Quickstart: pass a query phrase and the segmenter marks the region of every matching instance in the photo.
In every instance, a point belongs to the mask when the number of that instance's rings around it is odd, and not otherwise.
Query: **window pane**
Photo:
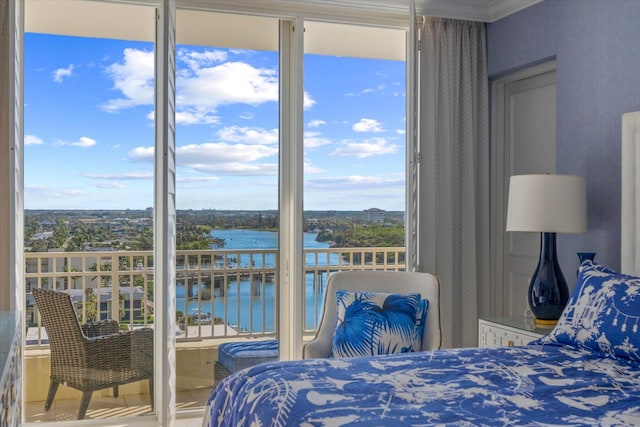
[[[179,10],[177,16],[177,113],[176,117],[177,167],[177,263],[176,267],[177,299],[177,405],[179,410],[203,407],[216,381],[240,366],[232,357],[220,365],[218,344],[231,341],[250,345],[275,338],[278,234],[278,169],[279,147],[278,117],[278,19]]]
[[[150,379],[153,373],[153,246],[152,235],[154,118],[154,8],[95,2],[75,2],[71,11],[64,2],[27,3],[24,66],[25,104],[25,258],[27,335],[25,353],[24,396],[27,422],[75,420],[81,413],[81,390],[92,391],[84,417],[90,419],[151,414]],[[45,410],[50,375],[57,391],[49,409]],[[115,22],[118,26],[87,26],[85,22]],[[54,290],[62,293],[38,295],[36,289]],[[127,19],[108,19],[113,14]],[[89,340],[96,336],[106,336],[99,340]]]
[[[349,269],[404,270],[405,148],[405,90],[404,31],[313,22],[305,24],[305,47],[317,53],[305,53],[304,64],[305,110],[304,115],[305,137],[304,202],[306,231],[318,234],[305,247],[306,300],[305,309],[305,328],[311,332],[319,322],[324,298],[324,285],[330,272]],[[396,49],[386,49],[391,41],[395,41]],[[320,41],[320,34],[326,40],[324,44]]]

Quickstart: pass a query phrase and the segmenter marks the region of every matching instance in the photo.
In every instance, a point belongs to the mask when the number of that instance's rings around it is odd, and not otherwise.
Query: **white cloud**
[[[177,91],[176,96],[177,111],[176,118],[178,124],[188,125],[193,124],[205,124],[210,125],[219,123],[219,118],[216,114],[217,108],[222,105],[241,104],[256,106],[269,102],[278,102],[279,86],[277,69],[258,68],[241,61],[227,61],[227,52],[215,50],[202,52],[181,49],[179,53],[179,68],[176,78]],[[153,78],[154,59],[153,53],[135,49],[124,49],[122,62],[112,64],[107,67],[107,73],[113,81],[113,87],[121,93],[123,97],[111,99],[102,105],[103,110],[111,112],[142,105],[153,105],[154,97]],[[304,108],[310,108],[316,103],[309,94],[304,93]]]
[[[54,145],[63,146],[72,146],[84,148],[88,148],[93,146],[97,144],[97,143],[94,139],[87,137],[80,137],[78,141],[65,141],[57,140]]]
[[[234,144],[224,142],[214,143],[191,144],[178,147],[176,153],[177,167],[187,168],[202,173],[220,175],[243,175],[256,176],[277,174],[278,168],[277,162],[258,163],[260,161],[278,154],[278,145]],[[133,161],[153,163],[153,147],[138,147],[129,152],[128,156]]]
[[[207,50],[203,52],[197,52],[182,48],[177,51],[177,59],[187,64],[192,69],[198,69],[205,65],[226,61],[228,56],[227,52],[220,50]]]
[[[203,165],[218,164],[230,162],[239,162],[243,163],[256,161],[269,156],[276,156],[278,153],[278,147],[262,145],[232,144],[222,142],[215,143],[191,144],[177,148],[176,156],[179,166],[183,166],[194,167],[194,165]]]
[[[222,162],[224,163],[210,164],[194,164],[189,166],[194,170],[203,173],[210,173],[218,175],[251,176],[274,176],[278,174],[278,163],[256,163],[234,162]]]
[[[123,184],[115,182],[103,182],[95,184],[95,187],[100,188],[109,189],[113,188],[114,189],[120,189],[125,187]]]
[[[391,154],[397,152],[398,145],[390,144],[383,138],[371,138],[360,142],[350,141],[344,141],[341,146],[332,152],[329,156],[338,157],[346,157],[365,158],[377,155]]]
[[[325,172],[326,171],[317,166],[310,161],[305,159],[303,167],[303,170],[305,174],[317,174]]]
[[[383,132],[384,130],[381,123],[374,119],[362,118],[361,120],[353,125],[352,128],[355,132]]]
[[[318,132],[304,132],[304,148],[314,148],[322,146],[331,144],[331,140],[325,137],[319,136],[322,134]]]
[[[123,51],[124,58],[122,63],[115,63],[107,67],[107,73],[114,83],[114,89],[120,91],[124,97],[109,100],[101,107],[108,112],[115,112],[119,110],[142,105],[153,105],[154,101],[154,52],[128,48]]]
[[[147,162],[154,163],[154,147],[136,147],[128,153],[128,157],[133,161],[142,162]]]
[[[219,181],[219,177],[211,176],[186,177],[181,178],[180,176],[176,177],[176,179],[177,183],[207,183],[217,181]]]
[[[136,180],[153,179],[153,172],[126,172],[124,173],[99,174],[93,173],[89,173],[83,174],[83,176],[91,179],[114,180]]]
[[[253,105],[259,105],[266,102],[277,102],[279,91],[277,72],[273,69],[257,68],[243,62],[227,62],[214,66],[194,69],[188,76],[184,73],[178,77],[178,94],[177,101],[178,105],[189,108],[206,107],[214,110],[220,105],[242,103]]]
[[[358,92],[353,92],[347,93],[347,96],[357,96],[361,95],[366,94],[383,91],[386,87],[387,86],[383,84],[379,84],[374,87],[366,88],[363,89]]]
[[[378,189],[382,187],[389,187],[404,186],[404,178],[391,176],[337,176],[339,177],[321,178],[306,180],[305,185],[310,189],[329,189],[333,190],[340,189],[360,189],[370,187],[374,187]]]
[[[78,140],[80,141],[72,142],[71,141],[70,145],[75,146],[86,148],[86,147],[90,147],[96,145],[96,141],[90,138],[86,137],[82,137]]]
[[[311,128],[315,128],[324,125],[326,125],[326,122],[322,120],[316,119],[317,120],[312,120],[307,123],[307,127]]]
[[[195,109],[191,111],[177,111],[175,117],[177,124],[182,125],[197,125],[201,124],[212,125],[218,124],[220,121],[220,116],[218,116],[209,112],[204,109],[196,110]]]
[[[78,189],[44,186],[24,185],[25,195],[25,199],[42,200],[46,199],[48,200],[71,199],[88,196],[88,192]]]
[[[279,134],[278,129],[274,129],[268,130],[260,128],[250,127],[229,126],[218,131],[218,135],[221,140],[232,142],[243,142],[251,144],[273,145],[277,145],[279,141]]]
[[[83,174],[84,177],[92,179],[109,180],[148,180],[153,179],[153,172],[126,172],[124,173],[109,173],[103,174],[89,173]],[[210,176],[182,177],[178,176],[175,181],[182,183],[188,183],[209,182],[218,181],[219,177]],[[120,188],[124,185],[117,183],[103,183],[95,185],[104,188]]]
[[[73,64],[71,64],[66,68],[61,68],[57,69],[52,73],[53,75],[53,81],[57,83],[61,83],[65,78],[71,76],[74,68]]]
[[[24,135],[24,145],[39,145],[43,144],[43,140],[38,137],[34,135]]]
[[[303,107],[305,110],[309,109],[314,106],[316,102],[311,96],[308,92],[305,91],[303,95]]]

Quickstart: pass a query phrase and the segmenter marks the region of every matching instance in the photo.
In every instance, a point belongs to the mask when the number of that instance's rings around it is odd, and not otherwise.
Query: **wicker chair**
[[[153,409],[153,329],[145,328],[120,333],[117,320],[100,321],[84,325],[79,324],[69,294],[55,290],[34,289],[32,293],[49,339],[51,358],[51,373],[49,390],[44,409],[49,411],[60,383],[81,391],[82,398],[77,419],[84,419],[93,391],[109,388],[113,388],[114,397],[118,397],[118,385],[149,379],[150,400]]]

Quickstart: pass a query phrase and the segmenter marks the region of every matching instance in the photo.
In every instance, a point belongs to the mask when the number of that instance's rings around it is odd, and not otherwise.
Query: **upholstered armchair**
[[[331,354],[333,337],[337,319],[336,296],[336,291],[341,290],[390,293],[420,293],[422,298],[429,300],[426,322],[422,338],[422,351],[437,349],[441,347],[441,335],[439,293],[439,280],[437,276],[428,273],[414,272],[351,271],[342,271],[331,274],[327,283],[322,319],[314,339],[303,346],[303,358],[326,358]]]

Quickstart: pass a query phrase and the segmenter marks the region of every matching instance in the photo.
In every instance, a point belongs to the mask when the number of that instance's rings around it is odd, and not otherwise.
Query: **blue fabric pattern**
[[[416,321],[413,344],[412,347],[413,351],[421,351],[422,345],[422,339],[426,323],[426,318],[428,313],[429,301],[426,299],[420,299],[418,307],[416,314]]]
[[[333,338],[332,357],[353,357],[401,353],[413,351],[416,339],[417,319],[421,299],[419,293],[396,294],[337,290],[336,294],[337,304],[337,322]]]
[[[540,343],[549,344],[558,343],[597,351],[610,357],[620,357],[640,361],[640,334],[638,330],[640,321],[640,278],[621,274],[606,268],[592,261],[586,260],[580,266],[577,284],[560,319],[550,334],[540,339]]]
[[[454,349],[369,357],[301,360],[261,364],[234,374],[221,381],[211,394],[206,406],[203,427],[281,426],[485,426],[638,426],[640,422],[640,363],[626,359],[605,358],[600,353],[568,346],[549,345],[518,347]]]
[[[261,363],[278,360],[278,340],[252,340],[248,341],[222,343],[218,348],[218,359],[221,364],[231,372],[233,372]]]

